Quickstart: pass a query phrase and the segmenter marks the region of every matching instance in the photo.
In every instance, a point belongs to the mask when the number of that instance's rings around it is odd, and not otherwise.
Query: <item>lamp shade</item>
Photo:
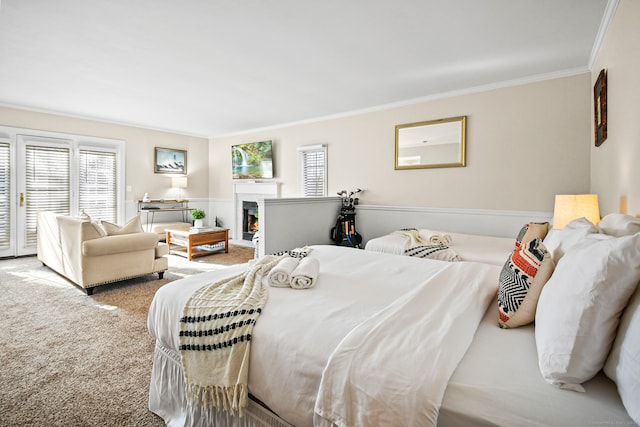
[[[172,180],[172,187],[175,188],[187,188],[188,181],[187,177],[173,177]]]
[[[598,203],[598,198],[597,194],[579,194],[577,195],[556,195],[555,199],[553,223],[553,228],[558,229],[562,229],[570,222],[575,219],[584,217],[595,225],[600,221],[600,215]]]

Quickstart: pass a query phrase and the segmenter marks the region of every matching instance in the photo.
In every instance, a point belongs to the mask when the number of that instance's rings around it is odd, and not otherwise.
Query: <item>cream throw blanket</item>
[[[208,408],[221,408],[233,414],[238,413],[242,416],[248,403],[248,390],[247,385],[251,334],[255,323],[267,299],[267,289],[261,281],[282,258],[281,256],[266,256],[252,264],[244,273],[205,286],[197,290],[186,303],[180,323],[180,350],[185,382],[186,396],[188,404]]]

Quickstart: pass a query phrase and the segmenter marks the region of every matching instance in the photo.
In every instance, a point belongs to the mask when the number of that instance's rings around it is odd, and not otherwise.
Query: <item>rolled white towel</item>
[[[292,288],[297,289],[307,289],[314,286],[319,274],[319,261],[315,258],[306,257],[301,259],[298,265],[292,273],[290,283]]]
[[[292,272],[297,268],[300,261],[296,259],[288,256],[280,260],[276,266],[271,269],[267,276],[267,280],[270,286],[275,287],[290,287],[290,281]]]

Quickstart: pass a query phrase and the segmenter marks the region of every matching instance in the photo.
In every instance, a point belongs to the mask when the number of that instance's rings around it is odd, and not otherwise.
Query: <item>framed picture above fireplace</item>
[[[268,179],[273,178],[273,149],[271,140],[262,141],[242,144],[232,146],[232,179]]]

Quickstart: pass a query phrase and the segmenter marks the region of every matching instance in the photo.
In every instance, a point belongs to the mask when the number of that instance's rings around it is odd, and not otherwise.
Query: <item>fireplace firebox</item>
[[[242,204],[243,213],[242,228],[242,236],[244,240],[251,241],[254,235],[259,229],[258,222],[258,206],[256,202],[250,201],[243,201]]]

